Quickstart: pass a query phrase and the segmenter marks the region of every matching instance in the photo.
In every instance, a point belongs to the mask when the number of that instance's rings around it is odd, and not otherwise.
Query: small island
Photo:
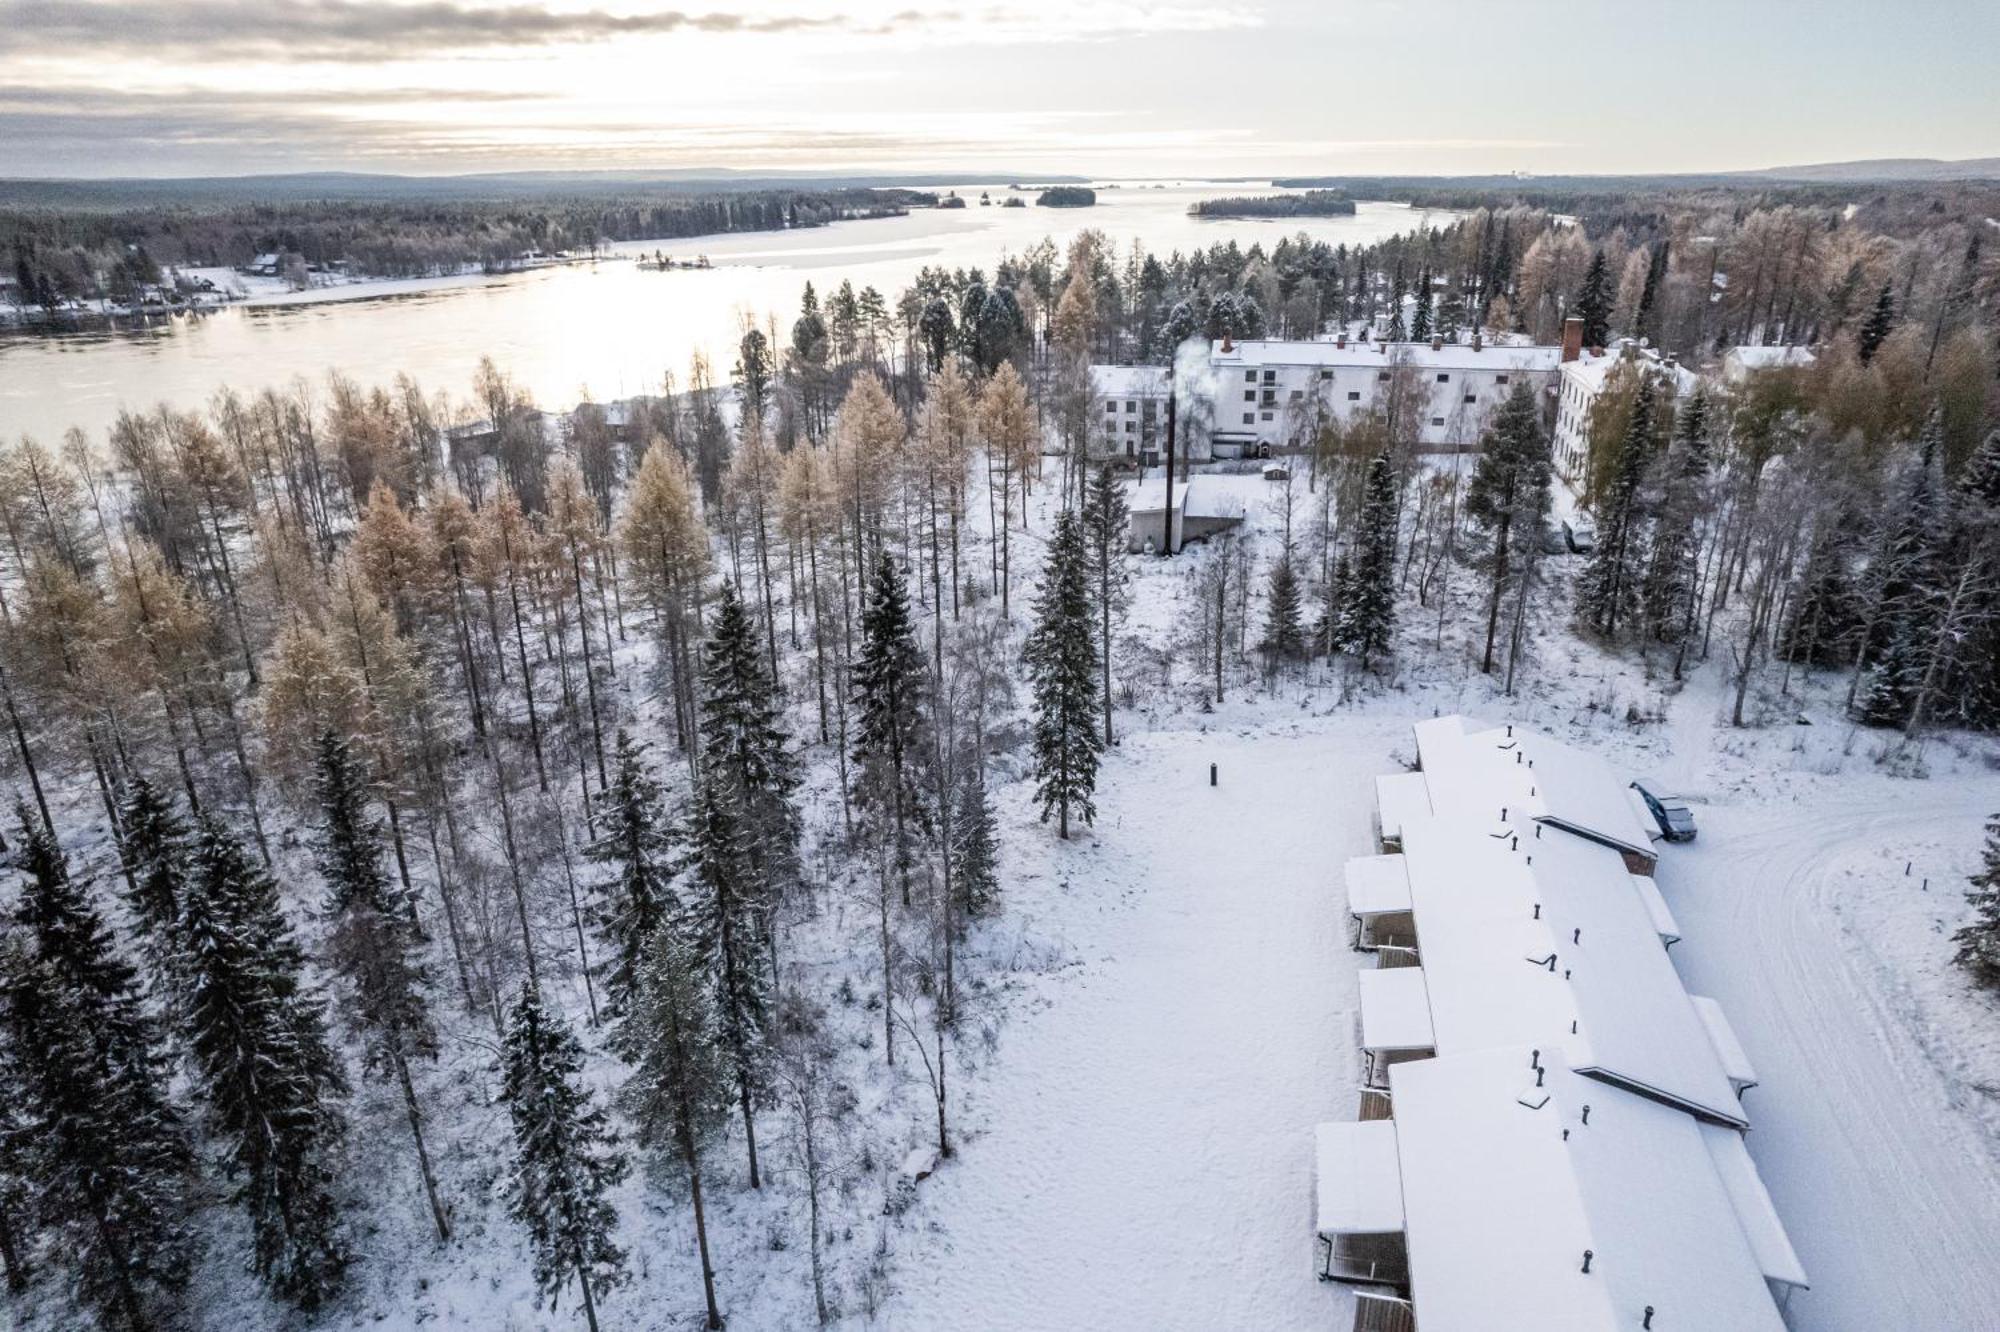
[[[1072,208],[1094,206],[1097,201],[1096,190],[1083,186],[1063,185],[1050,187],[1039,194],[1036,201],[1039,206]]]
[[[1314,189],[1294,193],[1260,196],[1225,197],[1201,201],[1190,206],[1190,214],[1211,218],[1268,218],[1353,216],[1356,212],[1356,204],[1341,191]]]

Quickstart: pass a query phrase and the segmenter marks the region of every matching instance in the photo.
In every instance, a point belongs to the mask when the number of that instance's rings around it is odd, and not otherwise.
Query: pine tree
[[[1672,446],[1662,462],[1663,474],[1653,538],[1641,584],[1640,603],[1645,635],[1649,640],[1668,645],[1680,645],[1693,627],[1699,559],[1696,525],[1705,506],[1702,491],[1710,469],[1707,393],[1697,388],[1678,413]]]
[[[606,1015],[618,1020],[626,1015],[636,991],[645,948],[654,931],[677,910],[672,886],[674,839],[662,806],[661,790],[632,739],[621,729],[615,740],[615,774],[611,788],[598,807],[602,837],[585,853],[592,862],[613,867],[616,875],[601,886],[596,926],[608,947],[605,975]],[[625,1036],[614,1032],[614,1045],[624,1049]]]
[[[596,1296],[625,1280],[625,1252],[614,1243],[617,1214],[606,1193],[626,1175],[627,1166],[605,1115],[583,1081],[584,1050],[560,1015],[546,1006],[535,987],[527,984],[511,1015],[505,1039],[503,1098],[509,1105],[516,1154],[506,1190],[510,1214],[528,1232],[534,1252],[536,1283],[552,1309],[573,1276],[578,1284],[589,1328],[596,1332]]]
[[[1643,484],[1655,450],[1654,430],[1655,390],[1651,377],[1642,377],[1637,389],[1626,434],[1620,444],[1613,481],[1600,510],[1601,527],[1589,563],[1578,585],[1578,611],[1588,626],[1606,638],[1616,639],[1621,622],[1628,622],[1636,608],[1645,547],[1646,508]]]
[[[421,957],[423,943],[411,897],[384,869],[383,832],[368,810],[366,774],[346,740],[330,729],[321,735],[317,763],[317,782],[322,821],[317,849],[319,869],[328,889],[325,909],[332,922],[328,959],[347,984],[357,1024],[365,1039],[365,1066],[371,1073],[393,1075],[401,1092],[435,1226],[442,1242],[451,1234],[430,1161],[409,1063],[437,1056],[438,1040],[425,993],[429,981]]]
[[[180,1116],[168,1098],[159,1035],[142,1010],[134,972],[113,953],[110,934],[70,876],[53,834],[22,807],[18,866],[28,878],[14,920],[20,934],[0,941],[0,977],[11,1062],[13,1141],[34,1187],[31,1221],[55,1240],[51,1251],[66,1257],[83,1300],[136,1332],[153,1326],[152,1306],[159,1294],[184,1286],[189,1271],[188,1186],[192,1160]]]
[[[1526,572],[1529,543],[1539,543],[1549,508],[1551,459],[1533,392],[1526,384],[1517,384],[1499,411],[1468,485],[1465,508],[1469,517],[1492,532],[1494,545],[1488,562],[1492,573],[1482,671],[1493,672],[1501,605],[1507,592]]]
[[[957,916],[960,921],[988,917],[997,907],[999,890],[996,828],[990,802],[983,782],[973,776],[961,782],[953,828],[955,840],[954,890],[959,894]]]
[[[689,946],[672,928],[661,928],[649,939],[631,1023],[637,1035],[636,1066],[623,1091],[623,1103],[634,1121],[640,1146],[667,1154],[685,1175],[691,1194],[710,1330],[722,1328],[707,1237],[701,1168],[707,1150],[726,1120],[732,1087],[711,991],[700,963]]]
[[[1864,366],[1869,364],[1894,328],[1896,315],[1892,283],[1885,281],[1870,312],[1857,334],[1857,348],[1860,361]]]
[[[755,626],[732,582],[725,582],[703,651],[701,715],[702,763],[728,790],[742,824],[747,865],[765,910],[772,912],[798,877],[799,817],[793,801],[799,782],[796,760],[787,746],[780,707],[757,643]]]
[[[1291,559],[1281,557],[1273,567],[1269,580],[1265,634],[1261,646],[1274,662],[1292,661],[1302,655],[1304,650],[1304,631],[1302,625],[1301,590]]]
[[[713,988],[720,1043],[734,1084],[745,1128],[752,1188],[760,1186],[753,1108],[768,1100],[771,947],[765,897],[752,865],[749,833],[726,775],[707,767],[697,780],[687,836],[690,872],[682,890],[682,912],[676,928]]]
[[[218,825],[204,816],[197,831],[190,880],[177,928],[180,989],[177,1004],[212,1129],[227,1145],[230,1173],[242,1176],[237,1196],[252,1216],[255,1269],[278,1294],[310,1310],[337,1290],[350,1257],[332,1194],[335,1155],[345,1129],[336,1102],[346,1088],[326,1038],[323,1003],[304,982],[304,958],[280,912],[275,884]]]
[[[852,673],[858,716],[853,754],[855,803],[875,819],[877,836],[890,833],[904,905],[910,904],[911,825],[928,828],[920,770],[931,749],[929,712],[922,657],[914,638],[906,589],[893,558],[885,547],[880,554],[862,614],[863,643]]]
[[[1574,312],[1582,321],[1582,342],[1587,347],[1604,347],[1610,343],[1610,319],[1614,298],[1607,260],[1600,248],[1594,253],[1576,300]]]
[[[1026,640],[1024,658],[1035,694],[1034,746],[1038,795],[1044,822],[1052,810],[1058,814],[1059,836],[1068,838],[1072,809],[1086,823],[1095,820],[1094,792],[1102,740],[1097,729],[1097,662],[1091,600],[1082,533],[1075,512],[1066,510],[1058,518],[1037,598],[1036,621]]]
[[[1365,670],[1376,656],[1389,652],[1395,617],[1394,579],[1397,539],[1397,480],[1386,452],[1371,461],[1364,485],[1357,546],[1344,601],[1345,627],[1341,635],[1348,650],[1357,653]]]
[[[1873,726],[1901,726],[1908,719],[1924,677],[1933,643],[1933,619],[1939,586],[1944,577],[1942,540],[1945,512],[1942,477],[1943,432],[1940,416],[1933,410],[1918,442],[1917,454],[1903,480],[1882,545],[1870,567],[1870,595],[1878,608],[1871,637],[1872,663],[1854,709],[1858,720]]]
[[[1099,651],[1105,744],[1113,743],[1111,667],[1113,626],[1124,610],[1124,556],[1130,507],[1123,487],[1108,464],[1101,467],[1089,484],[1082,511],[1082,523],[1097,600],[1099,625]]]
[[[1430,271],[1426,268],[1421,271],[1416,291],[1410,326],[1410,338],[1414,341],[1428,341],[1432,331],[1432,296]]]

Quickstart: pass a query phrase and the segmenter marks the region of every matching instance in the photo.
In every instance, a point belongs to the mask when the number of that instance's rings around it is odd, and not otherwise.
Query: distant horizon
[[[1057,174],[1254,178],[1273,175],[1690,175],[1913,156],[1955,161],[2000,154],[2000,91],[1985,63],[2000,46],[2000,7],[1963,0],[1908,0],[1889,21],[1871,0],[1826,0],[1809,7],[1686,0],[1667,14],[1635,14],[1582,0],[1397,3],[1386,0],[1105,0],[1000,0],[988,7],[935,7],[911,0],[716,0],[712,10],[627,0],[0,0],[0,176],[43,179],[181,179],[334,171],[448,176],[565,168],[678,170],[726,160],[745,172],[923,173],[1029,162]]]

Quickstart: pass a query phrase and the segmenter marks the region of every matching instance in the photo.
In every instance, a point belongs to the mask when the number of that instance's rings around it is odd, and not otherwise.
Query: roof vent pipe
[[[1536,1087],[1539,1088],[1543,1086],[1544,1072],[1542,1068],[1536,1067]]]
[[[1535,903],[1533,906],[1533,918],[1539,920],[1541,911],[1541,904]]]
[[[1581,1120],[1583,1125],[1587,1126],[1590,1113],[1590,1105],[1584,1104],[1581,1111]]]
[[[1643,1312],[1642,1329],[1651,1329],[1655,1311],[1653,1306],[1647,1305]]]
[[[1580,926],[1573,929],[1573,944],[1580,944]]]
[[[1539,1048],[1531,1048],[1531,1067],[1540,1069],[1539,1057],[1540,1053]]]
[[[1591,1264],[1594,1254],[1592,1250],[1586,1249],[1583,1253],[1582,1272],[1587,1275],[1590,1272]]]

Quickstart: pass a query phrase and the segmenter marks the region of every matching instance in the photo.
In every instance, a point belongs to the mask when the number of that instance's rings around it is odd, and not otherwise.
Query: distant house
[[[1730,348],[1723,356],[1722,375],[1725,383],[1735,386],[1746,383],[1753,375],[1766,371],[1809,368],[1816,362],[1816,352],[1809,346],[1788,345],[1784,346],[1739,346]]]
[[[238,270],[248,275],[276,277],[281,272],[283,256],[277,252],[265,252],[257,255],[247,264]]]

